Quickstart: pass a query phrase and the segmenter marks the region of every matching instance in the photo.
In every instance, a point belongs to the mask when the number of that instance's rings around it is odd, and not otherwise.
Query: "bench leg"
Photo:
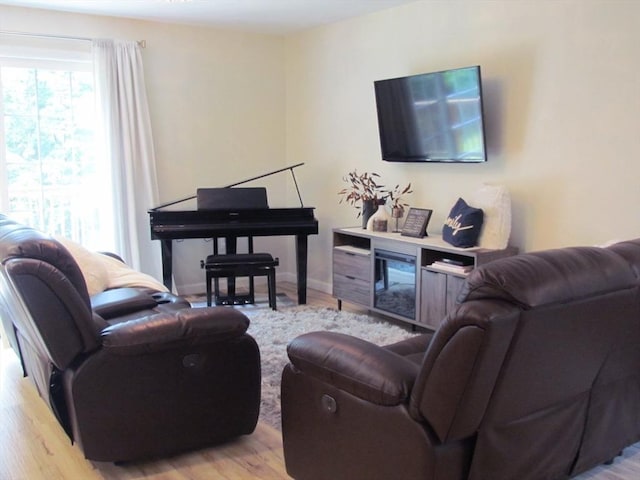
[[[271,269],[268,273],[267,277],[268,279],[268,288],[269,304],[272,309],[277,311],[276,300],[276,286],[275,269]]]
[[[254,304],[255,302],[255,293],[254,280],[254,276],[249,276],[249,303]]]
[[[211,306],[212,302],[211,276],[207,271],[206,278],[206,288],[207,302],[207,306]]]

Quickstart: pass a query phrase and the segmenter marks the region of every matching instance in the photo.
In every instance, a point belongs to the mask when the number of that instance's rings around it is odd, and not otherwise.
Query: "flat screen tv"
[[[485,162],[486,158],[481,74],[479,66],[468,67],[391,79],[375,81],[374,85],[381,147],[383,160],[393,162]]]

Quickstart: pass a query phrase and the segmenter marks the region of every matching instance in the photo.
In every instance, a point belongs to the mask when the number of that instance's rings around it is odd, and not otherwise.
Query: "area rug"
[[[262,371],[262,398],[260,420],[278,429],[281,429],[280,404],[280,387],[282,370],[288,362],[286,347],[291,340],[304,333],[315,331],[331,331],[349,334],[369,341],[378,345],[387,345],[410,337],[419,333],[412,332],[410,327],[403,327],[370,316],[327,308],[303,306],[283,307],[276,311],[263,309],[249,310],[242,310],[249,318],[251,322],[248,332],[255,338],[260,348]]]

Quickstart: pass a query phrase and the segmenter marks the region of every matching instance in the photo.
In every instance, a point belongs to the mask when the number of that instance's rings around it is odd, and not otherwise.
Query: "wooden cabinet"
[[[421,270],[421,298],[420,302],[422,307],[420,319],[420,323],[430,328],[437,329],[444,318],[456,305],[456,300],[464,284],[465,277],[460,275],[435,271],[423,267]]]
[[[446,275],[447,279],[446,298],[446,313],[449,313],[453,307],[457,304],[457,299],[464,285],[465,281],[465,277],[463,277],[451,274]]]
[[[466,275],[438,265],[438,262],[447,261],[465,265],[469,268],[475,268],[492,260],[516,254],[518,250],[510,247],[503,250],[496,250],[480,248],[460,249],[447,244],[439,235],[422,238],[402,237],[399,233],[373,232],[357,227],[333,229],[333,294],[340,306],[345,301],[357,304],[379,313],[413,324],[433,329],[437,329],[444,318],[455,306],[457,298],[464,284]],[[393,269],[394,253],[405,260],[396,267],[397,284],[403,283],[401,301],[412,308],[390,307],[382,296],[392,293],[394,281],[390,273]]]
[[[333,296],[341,300],[344,300],[363,305],[368,305],[371,298],[371,256],[369,250],[355,247],[346,245],[348,246],[335,246],[333,252]]]
[[[447,274],[440,273],[422,269],[421,273],[422,287],[420,291],[422,308],[420,318],[422,324],[434,329],[438,327],[441,319],[445,317],[447,310]]]

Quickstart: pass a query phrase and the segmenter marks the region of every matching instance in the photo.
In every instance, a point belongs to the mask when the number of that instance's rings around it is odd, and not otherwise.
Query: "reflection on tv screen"
[[[377,105],[380,137],[383,159],[390,161],[432,161],[477,162],[486,161],[480,71],[480,67],[465,68],[412,76],[375,82],[376,101]]]

